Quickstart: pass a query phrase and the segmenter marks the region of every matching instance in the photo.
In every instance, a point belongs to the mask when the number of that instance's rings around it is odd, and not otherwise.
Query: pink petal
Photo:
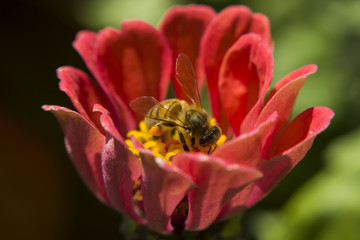
[[[162,101],[165,97],[172,65],[170,51],[165,39],[157,30],[147,23],[140,21],[127,21],[122,24],[120,32],[110,28],[106,28],[98,33],[97,46],[96,50],[97,58],[97,70],[98,68],[101,83],[103,87],[110,96],[120,96],[126,105],[132,100],[138,97],[147,95],[152,96]]]
[[[89,69],[95,78],[98,78],[98,73],[96,63],[96,56],[95,52],[96,40],[97,36],[95,32],[89,31],[83,30],[85,31],[80,31],[76,36],[75,40],[73,42],[73,46],[77,51],[83,59]]]
[[[258,167],[264,154],[268,149],[264,149],[272,138],[278,116],[275,112],[264,123],[257,127],[250,133],[240,135],[240,136],[226,143],[218,150],[214,152],[213,156],[220,157],[229,164],[234,163],[243,164],[247,166],[259,168]],[[224,220],[236,215],[240,211],[244,209],[244,205],[251,194],[254,184],[252,182],[232,198],[222,209],[218,219]]]
[[[197,187],[189,192],[188,196],[189,206],[189,210],[187,218],[185,222],[185,229],[193,231],[207,228],[216,218],[222,208],[226,203],[229,200],[249,183],[262,176],[260,172],[255,169],[244,166],[238,164],[230,165],[225,164],[220,158],[216,158],[208,155],[187,153],[176,155],[173,160],[173,164],[190,176],[197,185]]]
[[[276,83],[276,84],[270,93],[267,95],[265,103],[267,103],[279,90],[292,81],[293,81],[300,78],[305,78],[309,75],[314,73],[317,71],[317,67],[315,64],[311,64],[302,67],[290,73],[285,77]]]
[[[103,82],[99,74],[96,62],[96,49],[98,42],[98,37],[100,36],[93,32],[89,31],[82,31],[77,34],[76,38],[73,43],[74,47],[82,57],[90,71],[100,84],[102,89],[101,94],[103,90],[106,90],[106,86],[104,86]],[[128,107],[120,97],[107,92],[111,103],[107,104],[102,103],[111,113],[113,119],[116,126],[119,130],[124,137],[127,132],[136,127],[136,123],[133,118],[133,116]]]
[[[98,116],[92,112],[93,105],[99,103],[104,104],[108,104],[108,101],[99,86],[89,78],[87,74],[75,68],[69,66],[65,66],[57,69],[57,75],[60,80],[59,86],[61,90],[65,92],[68,96],[79,113],[85,118],[95,124],[99,130],[104,134],[104,131],[100,124]]]
[[[187,54],[194,66],[197,76],[199,87],[204,77],[202,63],[199,56],[200,40],[209,22],[215,15],[215,11],[211,8],[204,5],[188,5],[186,6],[175,6],[168,11],[164,17],[159,27],[160,31],[165,35],[172,49],[172,72],[171,76],[177,97],[181,99],[186,99],[186,96],[182,93],[181,88],[175,77],[175,64],[177,56],[181,53]]]
[[[247,134],[243,134],[238,137],[231,140],[227,142],[212,154],[213,157],[218,157],[224,160],[228,164],[241,164],[252,167],[256,167],[261,159],[261,155],[263,148],[263,146],[268,138],[274,130],[275,125],[278,117],[275,112],[266,122],[259,126],[253,131]]]
[[[225,112],[235,134],[237,136],[240,132],[241,124],[247,114],[254,106],[257,102],[261,102],[272,80],[273,64],[272,54],[271,50],[267,44],[261,41],[260,35],[252,34],[248,34],[239,38],[228,51],[225,56],[222,63],[219,76],[219,90],[222,102]]]
[[[118,130],[115,126],[113,120],[111,119],[109,111],[99,104],[95,104],[93,108],[93,112],[96,113],[96,112],[101,113],[100,120],[102,126],[107,133],[112,135],[114,137],[119,141],[125,144],[123,137],[121,135]]]
[[[267,42],[270,48],[273,49],[273,41],[271,36],[270,27],[270,23],[268,18],[264,15],[259,13],[255,13],[252,17],[252,20],[249,32],[256,33],[257,33],[261,36],[262,40],[262,41]]]
[[[230,218],[254,204],[265,196],[260,194],[264,193],[258,185],[262,184],[263,189],[267,188],[267,192],[270,192],[270,185],[276,181],[279,176],[285,176],[290,168],[290,162],[285,158],[276,158],[269,160],[261,160],[258,164],[257,168],[261,171],[266,170],[271,170],[266,172],[266,174],[263,173],[263,177],[248,185],[244,189],[231,199],[227,205],[222,209],[222,214],[220,215],[218,220],[222,221]]]
[[[268,43],[271,48],[272,42],[270,34],[270,27],[266,17],[256,14],[252,15],[251,11],[245,6],[230,6],[221,11],[210,23],[204,34],[201,44],[201,57],[204,64],[205,72],[208,82],[213,113],[215,118],[219,119],[223,116],[221,112],[220,97],[218,90],[218,80],[220,67],[224,56],[226,52],[237,39],[243,34],[250,32],[257,33],[262,37],[263,41],[269,41]]]
[[[327,128],[334,114],[329,108],[323,107],[314,107],[305,111],[296,117],[285,129],[280,138],[278,146],[275,152],[276,156],[270,159],[263,159],[258,167],[264,175],[264,178],[256,181],[251,195],[246,203],[246,207],[250,207],[268,194],[277,184],[282,178],[288,174],[291,170],[305,155],[310,148],[316,136],[321,132]]]
[[[299,70],[294,73],[298,73],[302,72],[302,74],[289,74],[292,76],[297,78],[290,79],[290,77],[285,78],[288,83],[280,88],[267,103],[263,109],[258,119],[257,120],[256,124],[262,123],[266,119],[274,112],[278,113],[279,117],[275,131],[279,132],[284,125],[289,119],[297,96],[300,90],[304,84],[306,80],[306,78],[309,74],[313,73],[312,71],[306,72]],[[316,70],[316,68],[310,69],[305,67],[301,70]]]
[[[315,136],[327,128],[330,122],[334,115],[333,111],[326,107],[314,107],[305,111],[292,120],[288,126],[286,127],[281,135],[275,151],[274,155],[279,155],[288,154],[295,151],[293,150],[299,147],[298,144],[303,145],[306,143],[310,143],[310,147]],[[294,159],[293,163],[296,164],[305,154],[308,148],[305,149],[301,153],[297,152],[296,161]],[[297,159],[301,156],[303,156],[299,159]]]
[[[252,184],[251,193],[250,191],[246,203],[243,204],[242,209],[248,208],[256,203],[265,197],[280,181],[284,177],[289,173],[292,168],[291,163],[288,157],[284,156],[279,156],[271,159],[263,159],[258,166],[258,168],[263,174],[263,178],[256,181]]]
[[[253,130],[255,127],[256,122],[261,112],[263,106],[263,102],[259,99],[258,101],[246,115],[242,123],[241,122],[240,134],[244,134],[249,132]]]
[[[113,207],[122,214],[129,216],[140,224],[144,224],[146,221],[135,212],[135,207],[133,203],[133,188],[135,183],[139,178],[141,174],[141,161],[130,152],[124,144],[116,139],[112,136],[108,135],[102,154],[102,161],[103,175],[106,189]]]
[[[140,160],[130,152],[122,137],[115,127],[113,122],[109,115],[108,111],[97,103],[94,107],[94,112],[101,113],[100,120],[103,127],[108,133],[106,142],[103,148],[102,157],[103,162],[102,164],[104,180],[106,189],[113,207],[118,211],[129,216],[141,224],[145,223],[145,220],[136,213],[133,203],[133,188],[135,181],[139,179],[142,169]]]
[[[106,138],[87,120],[77,113],[63,107],[44,105],[43,110],[50,111],[55,115],[61,126],[65,137],[65,145],[68,153],[79,174],[87,186],[99,200],[111,206],[105,187],[102,175],[101,158],[101,152]]]
[[[230,6],[223,10],[213,18],[204,34],[201,43],[201,58],[203,62],[208,84],[213,116],[220,121],[221,113],[220,97],[218,90],[218,79],[221,62],[228,48],[238,39],[240,35],[246,33],[251,20],[251,12],[246,6]]]
[[[140,150],[140,153],[143,165],[142,186],[143,201],[145,214],[150,228],[155,231],[165,234],[170,233],[173,229],[170,221],[170,217],[176,207],[185,196],[190,189],[194,185],[193,181],[175,167],[171,166],[162,159],[154,156],[149,150]]]

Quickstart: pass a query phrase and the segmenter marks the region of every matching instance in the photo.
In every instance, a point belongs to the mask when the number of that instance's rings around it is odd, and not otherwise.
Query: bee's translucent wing
[[[131,101],[129,105],[133,111],[143,116],[147,116],[150,109],[158,104],[160,102],[153,97],[151,96],[142,96]]]
[[[186,128],[185,124],[177,117],[177,115],[167,108],[152,96],[143,96],[132,100],[129,104],[133,111],[145,117],[166,123],[170,125],[179,126],[183,128]],[[167,115],[169,116],[169,119],[166,119],[159,117],[154,116],[149,114],[150,109],[157,105],[160,109],[164,109],[164,111],[167,111]]]
[[[176,61],[176,78],[178,82],[182,88],[182,90],[186,96],[190,99],[192,105],[193,104],[194,104],[200,108],[202,108],[201,100],[196,77],[195,71],[192,64],[190,59],[184,54],[180,53]]]

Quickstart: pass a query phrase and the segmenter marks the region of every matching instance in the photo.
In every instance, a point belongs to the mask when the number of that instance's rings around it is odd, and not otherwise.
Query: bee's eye
[[[212,127],[210,132],[202,137],[201,139],[200,137],[199,144],[203,147],[205,147],[210,145],[216,141],[221,135],[220,129],[216,126]]]

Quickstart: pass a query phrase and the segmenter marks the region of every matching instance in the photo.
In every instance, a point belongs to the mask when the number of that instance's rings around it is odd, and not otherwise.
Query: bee
[[[211,118],[208,114],[202,107],[197,81],[194,69],[190,60],[185,54],[180,53],[176,61],[176,78],[181,87],[182,91],[187,96],[187,101],[178,99],[168,99],[160,102],[151,96],[146,96],[140,97],[130,102],[130,107],[137,113],[145,117],[145,122],[151,134],[156,137],[160,137],[164,132],[169,132],[173,135],[178,133],[178,141],[182,144],[184,151],[194,151],[198,150],[210,153],[214,151],[217,147],[216,143],[222,133],[216,122],[211,120]]]

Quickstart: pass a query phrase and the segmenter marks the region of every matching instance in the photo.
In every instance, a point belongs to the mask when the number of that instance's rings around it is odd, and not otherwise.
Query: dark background
[[[58,88],[58,80],[55,74],[56,68],[63,65],[71,65],[87,71],[83,62],[71,45],[76,33],[83,29],[98,30],[108,25],[118,27],[125,17],[146,19],[156,25],[167,7],[175,4],[200,3],[212,4],[217,11],[231,4],[245,4],[255,12],[261,12],[269,16],[272,26],[272,32],[275,43],[275,82],[288,73],[306,64],[315,63],[319,66],[319,72],[312,76],[302,91],[295,109],[296,114],[313,105],[323,105],[331,107],[337,114],[330,127],[316,139],[314,146],[305,158],[266,199],[245,213],[238,224],[249,238],[266,238],[267,226],[270,215],[275,223],[279,214],[287,215],[303,207],[301,201],[292,200],[293,195],[301,200],[303,194],[296,192],[303,188],[311,188],[311,182],[326,170],[331,157],[331,147],[336,145],[339,153],[353,151],[344,148],[350,144],[337,143],[358,130],[360,115],[360,85],[359,81],[360,32],[359,1],[330,1],[320,0],[315,3],[309,0],[295,2],[282,0],[260,1],[161,1],[152,5],[152,9],[142,9],[137,1],[109,1],[14,0],[1,3],[1,23],[0,107],[1,145],[0,204],[0,238],[5,239],[122,239],[119,227],[123,221],[120,215],[104,206],[92,196],[80,179],[65,152],[62,132],[53,116],[41,110],[42,104],[54,104],[72,108],[70,101]],[[314,227],[307,227],[308,234],[317,233],[318,229],[326,230],[332,217],[340,216],[330,214],[325,221],[311,223]],[[353,194],[359,196],[359,184],[355,183]],[[336,198],[338,192],[335,188],[332,197]],[[117,14],[113,6],[120,6]],[[360,140],[354,136],[352,142]],[[341,236],[344,229],[338,229]],[[355,220],[359,217],[356,211]],[[272,236],[277,236],[275,231]]]

